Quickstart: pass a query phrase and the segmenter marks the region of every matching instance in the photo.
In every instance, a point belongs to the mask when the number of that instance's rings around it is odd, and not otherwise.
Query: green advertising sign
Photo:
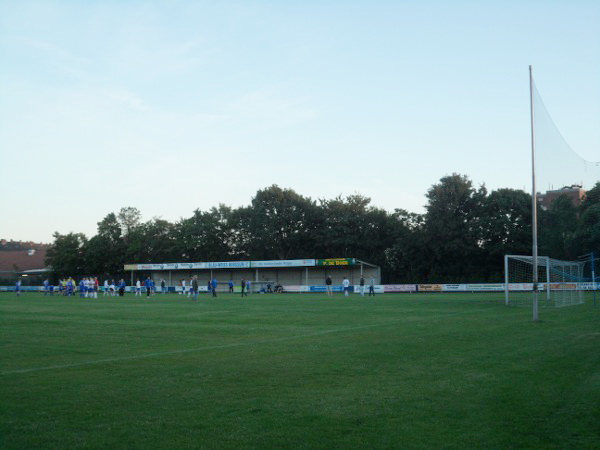
[[[316,265],[319,266],[348,266],[355,265],[355,258],[332,258],[328,259],[319,259],[316,261]]]

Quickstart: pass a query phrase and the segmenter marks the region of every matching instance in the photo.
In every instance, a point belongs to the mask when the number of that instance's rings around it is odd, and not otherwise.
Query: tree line
[[[98,223],[97,233],[89,239],[82,233],[54,234],[54,241],[48,250],[46,263],[52,267],[55,276],[77,275],[119,276],[125,263],[148,263],[353,257],[381,266],[383,282],[460,283],[502,281],[504,254],[531,254],[531,195],[523,191],[505,188],[488,192],[485,186],[475,187],[466,175],[453,174],[442,178],[427,191],[425,213],[417,214],[400,209],[390,212],[372,205],[370,199],[361,195],[314,200],[289,189],[274,185],[257,191],[248,206],[234,208],[221,204],[206,211],[195,210],[191,216],[173,223],[157,217],[143,223],[140,211],[133,207],[122,208],[119,212],[109,214]],[[538,209],[539,254],[561,259],[575,259],[582,254],[600,250],[600,181],[587,195],[580,206],[575,206],[565,195],[554,201],[548,210]]]

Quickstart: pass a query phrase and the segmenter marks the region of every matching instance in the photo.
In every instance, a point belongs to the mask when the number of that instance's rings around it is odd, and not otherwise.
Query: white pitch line
[[[312,333],[248,342],[244,342],[211,346],[199,347],[194,348],[152,353],[122,357],[110,358],[59,365],[47,366],[23,369],[19,369],[0,372],[0,376],[8,375],[29,373],[48,370],[59,369],[64,369],[97,364],[117,362],[180,354],[208,350],[231,348],[258,345],[268,343],[284,341],[322,335],[390,325],[406,320],[404,318],[389,322],[327,330]],[[458,315],[462,315],[485,311],[490,311],[487,309],[482,309],[466,312],[460,312],[448,314],[434,318],[424,318],[421,320],[412,321],[412,323],[426,320],[429,321]]]

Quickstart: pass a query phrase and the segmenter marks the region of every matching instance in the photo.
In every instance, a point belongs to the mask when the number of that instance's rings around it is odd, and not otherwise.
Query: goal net
[[[595,286],[591,274],[591,265],[589,260],[568,261],[555,259],[544,256],[538,256],[538,296],[541,306],[561,307],[581,304],[585,302],[586,292],[592,292]],[[505,255],[505,304],[510,305],[531,305],[533,298],[533,256]]]
[[[593,265],[594,252],[599,242],[594,231],[600,196],[600,162],[587,161],[572,149],[563,137],[548,111],[533,81],[532,70],[530,65],[530,89],[532,137],[532,250],[533,255],[544,254],[552,256],[537,257],[535,271],[533,257],[508,255],[505,260],[505,303],[510,304],[531,304],[533,312],[533,320],[538,320],[538,305],[559,307],[580,304],[585,301],[585,294],[589,288],[589,281],[594,284],[591,274],[587,274],[589,263],[580,259],[584,253],[590,254]]]
[[[591,292],[595,286],[592,278],[589,260],[577,261],[565,261],[544,256],[538,256],[538,298],[541,306],[563,307],[564,306],[579,305],[585,302],[586,292]],[[505,301],[506,305],[529,306],[533,300],[533,256],[507,255],[504,258],[504,283]]]

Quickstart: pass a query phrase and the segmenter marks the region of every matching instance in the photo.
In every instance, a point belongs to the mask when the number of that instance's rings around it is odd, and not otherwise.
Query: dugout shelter
[[[376,284],[380,284],[381,276],[380,267],[354,258],[330,258],[328,259],[310,259],[254,261],[199,262],[132,264],[126,264],[123,269],[130,273],[131,285],[134,285],[137,279],[143,280],[149,275],[158,285],[163,278],[172,291],[181,285],[181,280],[185,280],[189,284],[189,280],[194,276],[198,276],[199,287],[206,286],[209,280],[216,278],[219,283],[218,291],[227,291],[228,283],[231,279],[238,291],[242,279],[252,281],[253,291],[258,290],[267,283],[283,285],[284,290],[295,290],[301,286],[324,285],[327,276],[331,276],[333,285],[341,285],[345,276],[352,285],[358,284],[362,274],[367,282],[373,276]]]

